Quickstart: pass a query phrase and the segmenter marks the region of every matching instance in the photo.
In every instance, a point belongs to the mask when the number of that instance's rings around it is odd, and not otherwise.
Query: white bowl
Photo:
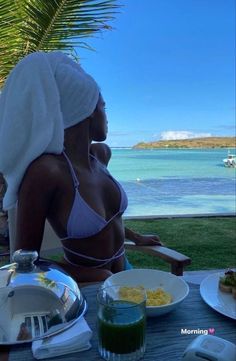
[[[189,292],[189,287],[185,281],[177,276],[167,272],[157,270],[149,269],[132,269],[130,270],[122,271],[114,274],[105,280],[104,287],[115,285],[133,287],[139,286],[141,285],[145,287],[145,289],[152,289],[161,288],[165,291],[171,294],[173,300],[170,304],[159,306],[147,306],[147,316],[150,317],[159,316],[170,312],[177,308],[180,304],[187,296]]]

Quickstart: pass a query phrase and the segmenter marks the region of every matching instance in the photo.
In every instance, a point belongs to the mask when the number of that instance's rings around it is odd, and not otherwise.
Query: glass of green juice
[[[135,295],[132,300],[122,297],[121,292],[120,293],[122,286],[110,286],[99,289],[97,296],[97,318],[98,346],[99,352],[102,358],[109,361],[135,361],[140,359],[144,355],[145,349],[146,321],[146,293],[144,289],[140,288],[136,288]]]

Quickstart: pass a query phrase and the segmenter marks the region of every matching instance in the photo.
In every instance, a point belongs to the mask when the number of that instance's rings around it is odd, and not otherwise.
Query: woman
[[[17,232],[16,249],[32,249],[40,251],[46,218],[61,239],[65,257],[64,267],[74,275],[78,281],[102,281],[113,273],[125,269],[124,242],[125,236],[122,215],[127,206],[127,197],[119,183],[111,176],[107,170],[90,152],[91,141],[101,142],[105,140],[107,135],[107,121],[105,111],[105,103],[95,80],[90,76],[76,63],[61,52],[38,52],[27,56],[17,64],[8,78],[0,98],[0,170],[6,179],[8,186],[4,201],[5,208],[9,209],[17,203]],[[158,237],[144,238],[143,243],[160,244]]]

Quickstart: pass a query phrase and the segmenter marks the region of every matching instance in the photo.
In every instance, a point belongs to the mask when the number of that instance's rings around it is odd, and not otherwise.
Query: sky
[[[120,0],[122,7],[109,24],[113,27],[113,31],[105,31],[95,37],[86,39],[87,44],[93,47],[96,51],[91,51],[84,49],[77,49],[82,66],[95,78],[101,88],[102,95],[105,99],[109,133],[106,142],[112,147],[129,147],[141,142],[211,136],[235,136],[235,0]]]

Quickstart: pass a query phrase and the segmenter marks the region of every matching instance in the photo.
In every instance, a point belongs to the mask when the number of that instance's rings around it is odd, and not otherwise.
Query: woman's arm
[[[135,244],[139,246],[154,245],[163,245],[161,241],[160,242],[160,237],[157,235],[142,235],[126,227],[125,228],[125,237],[130,240],[134,242]]]
[[[16,236],[15,250],[18,249],[24,249],[40,251],[40,249],[43,237],[45,221],[57,190],[57,184],[56,180],[58,175],[53,167],[51,167],[50,162],[37,160],[31,164],[31,165],[26,172],[19,190],[17,213]]]

